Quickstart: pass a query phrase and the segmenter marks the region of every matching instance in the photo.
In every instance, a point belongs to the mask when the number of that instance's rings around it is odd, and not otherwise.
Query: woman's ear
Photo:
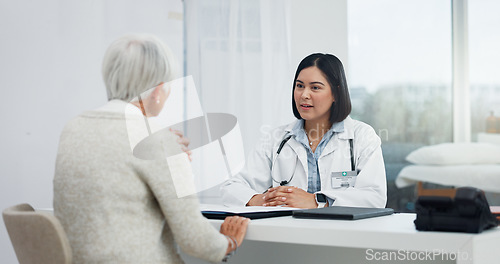
[[[155,103],[159,104],[161,102],[161,98],[163,93],[163,84],[164,84],[163,82],[156,86],[151,94],[151,96]]]

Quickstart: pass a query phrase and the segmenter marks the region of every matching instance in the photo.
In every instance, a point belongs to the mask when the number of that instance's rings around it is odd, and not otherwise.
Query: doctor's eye
[[[296,83],[296,88],[304,88],[304,85],[300,83]]]
[[[314,86],[310,89],[314,90],[318,90],[321,88],[317,86]]]

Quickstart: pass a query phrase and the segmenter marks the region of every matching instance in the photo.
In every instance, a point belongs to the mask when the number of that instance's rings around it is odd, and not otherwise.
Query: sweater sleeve
[[[145,180],[153,193],[166,220],[168,226],[176,242],[184,252],[195,257],[212,262],[220,262],[225,255],[228,246],[228,242],[225,236],[218,232],[201,213],[198,200],[196,195],[192,195],[178,198],[176,188],[181,187],[174,185],[167,161],[164,159],[152,161],[147,168],[142,167]],[[173,137],[167,141],[167,146],[171,148],[180,148]],[[173,165],[177,166],[190,166],[187,155],[184,153],[178,155],[184,156],[185,162]],[[188,178],[192,175],[181,175]],[[190,167],[188,169],[179,171],[190,171]]]

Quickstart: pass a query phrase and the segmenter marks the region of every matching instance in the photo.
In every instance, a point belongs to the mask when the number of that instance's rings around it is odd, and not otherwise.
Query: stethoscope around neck
[[[292,136],[287,133],[284,138],[280,143],[275,156],[272,163],[271,168],[271,177],[273,181],[277,183],[281,186],[284,186],[290,183],[293,178],[295,174],[294,172],[289,179],[289,180],[278,181],[273,177],[273,173],[275,165],[275,163],[281,151],[286,143]],[[355,167],[353,151],[353,139],[349,139],[350,148],[351,166],[351,170],[355,172]]]

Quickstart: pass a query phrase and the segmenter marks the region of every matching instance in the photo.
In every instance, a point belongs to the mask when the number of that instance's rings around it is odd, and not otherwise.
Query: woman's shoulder
[[[376,144],[380,146],[381,142],[380,138],[372,126],[362,121],[356,120],[349,117],[347,117],[345,121],[345,125],[346,129],[351,130],[354,138],[359,142],[363,142],[363,141],[369,144],[375,143]]]
[[[270,130],[269,130],[271,138],[272,138],[275,140],[280,140],[284,138],[288,133],[290,133],[298,121],[299,122],[301,121],[299,120],[298,120],[293,121],[293,122],[276,127],[275,127]]]
[[[287,124],[276,127],[269,125],[263,125],[260,130],[260,137],[258,143],[254,147],[254,149],[268,151],[274,147],[281,142],[292,129],[297,122],[297,120]]]
[[[350,118],[352,117],[347,117],[344,122],[346,126],[351,128],[354,132],[355,133],[371,133],[371,132],[375,133],[375,131],[372,126],[362,121],[357,120]]]
[[[282,125],[275,128],[276,131],[280,131],[287,132],[292,130],[293,128],[297,123],[298,122],[300,122],[300,120],[294,120],[294,121],[287,124]]]

